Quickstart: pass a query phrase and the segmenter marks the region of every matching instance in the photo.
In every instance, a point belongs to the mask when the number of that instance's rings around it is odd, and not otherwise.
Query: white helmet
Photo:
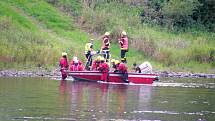
[[[122,35],[126,35],[128,34],[124,31],[122,31]]]
[[[108,36],[110,35],[110,32],[105,32],[105,35]]]
[[[73,57],[73,59],[74,62],[79,60],[78,59],[77,57]]]
[[[62,52],[62,56],[67,56],[67,53],[66,52]]]

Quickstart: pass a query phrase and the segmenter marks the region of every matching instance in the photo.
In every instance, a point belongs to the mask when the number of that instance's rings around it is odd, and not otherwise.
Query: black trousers
[[[122,73],[122,78],[124,82],[129,83],[128,78],[128,74],[129,73],[126,72]]]
[[[92,54],[91,56],[90,51],[86,54],[85,55],[87,59],[86,67],[87,66],[91,66],[92,64]]]
[[[129,52],[126,50],[121,50],[121,61],[126,63],[127,62],[126,59],[126,52]]]
[[[102,52],[104,55],[102,56],[106,59],[109,59],[110,55],[108,54],[110,53],[109,49],[103,49]]]

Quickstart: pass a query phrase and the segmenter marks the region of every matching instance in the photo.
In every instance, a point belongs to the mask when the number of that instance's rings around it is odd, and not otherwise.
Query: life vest
[[[87,54],[90,50],[91,52],[92,47],[93,49],[93,44],[89,42],[90,43],[86,43],[85,48],[85,54]]]
[[[119,42],[121,47],[121,50],[128,50],[128,37],[127,36],[125,37],[121,37]]]
[[[100,65],[100,62],[96,60],[94,60],[92,66],[92,70],[97,71]]]
[[[78,59],[78,63],[74,64],[76,63],[72,60],[70,63],[70,71],[83,71],[83,65],[81,61],[79,60]]]
[[[109,67],[107,63],[103,62],[105,63],[101,63],[99,69],[102,73],[107,73],[109,71]]]
[[[127,68],[125,64],[121,62],[118,67],[118,70],[123,73],[127,73]]]
[[[84,68],[82,64],[80,65],[79,63],[78,67],[78,71],[83,71],[84,69]]]
[[[110,46],[110,43],[109,38],[110,37],[106,36],[103,38],[102,49],[105,50],[109,50]]]
[[[60,59],[60,63],[59,61],[61,68],[67,68],[68,66],[67,58],[61,57]]]

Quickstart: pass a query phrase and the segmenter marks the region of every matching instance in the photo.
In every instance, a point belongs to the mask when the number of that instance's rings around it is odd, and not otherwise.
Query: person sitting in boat
[[[112,70],[110,71],[115,72],[119,71],[117,69],[117,65],[119,62],[119,60],[112,59],[111,62],[112,66]]]
[[[101,81],[107,82],[108,81],[108,77],[109,67],[107,63],[105,61],[104,57],[101,57],[100,61],[101,60],[100,68],[99,66],[99,71],[103,72],[102,73],[101,77]]]
[[[151,64],[147,61],[138,66],[136,63],[133,64],[135,72],[137,73],[141,73],[150,74],[152,73],[152,68]]]
[[[70,71],[83,71],[83,66],[81,61],[77,59],[79,58],[75,57],[74,57],[72,61],[70,63]]]
[[[99,60],[101,60],[101,56],[99,56],[96,58],[97,59],[93,61],[92,68],[93,71],[98,71],[98,69],[100,65],[101,61]]]
[[[62,58],[61,56],[59,64],[62,77],[62,80],[65,80],[67,77],[67,75],[66,71],[68,68],[67,54],[66,52],[65,52],[62,53]]]
[[[78,71],[83,71],[84,69],[83,63],[79,60],[78,63]]]
[[[117,68],[118,72],[122,74],[122,78],[124,82],[129,83],[128,78],[128,72],[126,64],[122,62],[120,64],[118,61],[117,66]]]

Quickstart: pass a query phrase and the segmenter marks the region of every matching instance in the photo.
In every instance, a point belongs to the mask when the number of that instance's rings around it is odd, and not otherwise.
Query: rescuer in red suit
[[[129,83],[128,78],[128,71],[125,63],[121,62],[122,63],[117,63],[117,68],[119,69],[117,69],[119,73],[123,74],[122,75],[122,78],[124,82]]]
[[[104,55],[104,57],[106,60],[107,62],[109,58],[110,46],[110,33],[108,32],[107,31],[104,35],[102,44],[101,51]]]
[[[68,53],[64,52],[63,51],[62,56],[60,59],[59,66],[60,64],[60,69],[62,76],[62,80],[65,80],[67,78],[67,74],[66,71],[68,68],[67,54]]]
[[[107,63],[106,63],[104,58],[102,56],[101,61],[101,63],[99,69],[102,73],[101,80],[102,81],[107,82],[108,81],[108,77],[109,67]]]
[[[83,71],[83,65],[81,61],[77,59],[79,58],[75,57],[74,57],[72,61],[70,63],[70,71]]]
[[[96,58],[97,59],[93,61],[92,68],[93,71],[98,71],[98,69],[100,65],[101,61],[100,62],[101,56],[99,56]]]
[[[124,31],[122,31],[121,36],[119,40],[119,42],[121,49],[121,62],[126,63],[127,63],[126,56],[126,52],[128,52],[128,40],[127,33]]]

